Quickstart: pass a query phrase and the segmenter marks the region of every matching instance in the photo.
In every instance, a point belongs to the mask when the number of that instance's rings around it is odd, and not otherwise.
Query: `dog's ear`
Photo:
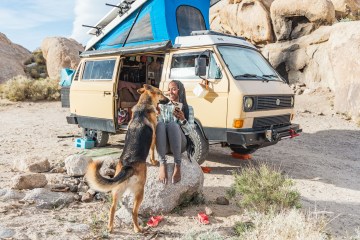
[[[143,85],[144,89],[149,91],[153,90],[153,87],[151,85],[145,84]]]
[[[140,94],[141,94],[146,91],[145,90],[144,88],[140,88],[136,91]]]

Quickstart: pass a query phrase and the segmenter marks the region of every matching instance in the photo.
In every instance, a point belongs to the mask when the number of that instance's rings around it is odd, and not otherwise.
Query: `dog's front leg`
[[[155,158],[155,154],[156,138],[156,126],[152,125],[153,132],[151,145],[150,148],[150,161],[153,166],[159,165],[157,164],[159,163]]]

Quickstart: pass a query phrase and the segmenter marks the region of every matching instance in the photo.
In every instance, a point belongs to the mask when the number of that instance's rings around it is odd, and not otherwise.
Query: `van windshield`
[[[260,53],[254,50],[235,46],[219,46],[218,48],[222,57],[235,80],[262,80],[267,81],[276,80],[280,80],[277,74],[267,61],[264,58]]]

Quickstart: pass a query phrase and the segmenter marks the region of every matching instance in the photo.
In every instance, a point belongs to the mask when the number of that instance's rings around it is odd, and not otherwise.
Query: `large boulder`
[[[311,0],[275,0],[270,7],[271,17],[275,35],[278,41],[285,40],[294,39],[308,34],[322,25],[332,25],[336,20],[334,6],[330,0],[319,0],[315,1]]]
[[[41,45],[41,49],[43,53],[43,55],[46,60],[46,64],[49,77],[54,79],[59,78],[61,69],[66,68],[76,69],[80,61],[79,52],[84,51],[84,47],[79,43],[73,39],[69,39],[61,37],[48,37],[43,40]]]
[[[360,92],[360,61],[358,56],[360,55],[360,36],[359,21],[339,23],[332,26],[322,26],[311,34],[292,41],[279,43],[270,44],[262,49],[262,53],[270,62],[291,84],[298,83],[305,83],[310,89],[327,88],[333,92],[335,97],[334,104],[334,109],[339,112],[348,114],[355,120],[360,118],[360,99],[358,96]]]
[[[182,203],[190,200],[202,194],[204,178],[203,172],[197,162],[190,162],[183,156],[181,167],[181,181],[175,184],[169,183],[165,185],[158,181],[158,175],[159,167],[152,166],[148,166],[147,171],[147,178],[145,188],[144,198],[139,211],[139,214],[153,214],[168,213],[178,206]],[[125,222],[131,221],[127,217],[133,206],[133,193],[126,191],[123,196],[122,207],[117,213],[117,216]],[[169,163],[167,167],[168,175],[171,178],[173,171],[174,163]]]
[[[7,38],[5,34],[0,33],[0,70],[1,68],[0,75],[0,83],[3,83],[8,80],[18,75],[26,76],[24,69],[24,62],[31,58],[31,54],[28,50],[21,46],[13,43]]]
[[[331,0],[333,4],[334,5],[336,18],[340,19],[345,18],[356,19],[360,19],[360,0]]]
[[[226,4],[222,2],[218,5],[215,5],[211,11],[210,15],[211,27],[214,30],[231,34],[244,37],[249,40],[253,43],[258,44],[272,42],[273,38],[271,22],[270,15],[268,8],[260,1],[254,0],[244,0],[239,3],[230,4]],[[257,18],[253,18],[254,15]]]
[[[329,41],[329,49],[327,49],[335,80],[335,96],[334,107],[336,111],[346,113],[359,121],[360,117],[360,62],[360,27],[359,29],[360,21],[352,22],[341,24],[336,24],[331,34]]]

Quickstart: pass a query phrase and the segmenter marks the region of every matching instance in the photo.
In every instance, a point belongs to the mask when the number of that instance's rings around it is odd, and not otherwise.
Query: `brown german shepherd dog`
[[[111,191],[112,197],[112,204],[110,209],[109,218],[108,229],[111,233],[113,229],[114,216],[118,200],[122,198],[122,195],[126,189],[130,189],[134,194],[134,204],[132,212],[132,218],[135,232],[141,232],[142,230],[138,223],[138,211],[143,199],[147,168],[146,167],[146,159],[151,149],[150,161],[154,166],[158,163],[155,159],[154,155],[157,119],[157,112],[156,107],[159,102],[165,103],[169,101],[160,90],[150,85],[144,84],[143,88],[137,90],[141,95],[138,102],[132,109],[132,116],[125,139],[125,144],[123,150],[116,168],[115,176],[112,178],[106,178],[100,175],[99,171],[103,162],[91,162],[88,167],[87,172],[85,176],[91,188],[101,192],[107,192]]]

